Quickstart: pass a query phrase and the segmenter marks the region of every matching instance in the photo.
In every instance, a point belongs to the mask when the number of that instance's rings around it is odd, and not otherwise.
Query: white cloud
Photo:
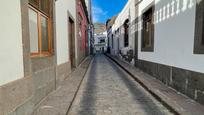
[[[92,9],[93,11],[93,21],[95,22],[99,22],[101,18],[104,18],[105,17],[106,19],[107,15],[108,12],[103,10],[102,8],[95,5],[95,7],[94,5]]]

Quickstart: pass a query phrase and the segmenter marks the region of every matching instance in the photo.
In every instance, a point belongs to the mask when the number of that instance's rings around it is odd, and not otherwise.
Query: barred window
[[[142,51],[153,51],[154,47],[154,30],[153,15],[153,7],[152,7],[146,11],[143,15],[142,17],[143,21],[143,25],[142,36],[142,45],[141,43],[142,49],[141,47]]]

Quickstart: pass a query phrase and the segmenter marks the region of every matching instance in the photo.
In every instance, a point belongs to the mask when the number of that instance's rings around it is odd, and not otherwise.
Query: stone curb
[[[154,97],[166,107],[171,112],[176,115],[192,115],[190,114],[197,115],[203,115],[204,111],[204,107],[196,102],[195,102],[187,97],[183,95],[170,92],[175,95],[176,95],[175,98],[178,98],[178,102],[175,102],[176,99],[172,99],[167,96],[157,89],[151,85],[148,85],[147,82],[145,83],[144,79],[141,78],[136,75],[132,72],[126,67],[120,63],[120,60],[116,59],[110,55],[109,54],[105,54],[106,56],[114,62],[125,71],[136,81],[146,90]],[[168,90],[172,90],[171,91],[174,89],[171,89],[165,85],[163,83],[163,87]],[[185,108],[193,108],[191,109],[186,109],[181,106],[185,104],[188,106]],[[189,100],[193,102],[192,103],[188,103]],[[158,86],[160,85],[161,87],[161,82]],[[193,110],[195,111],[192,111]]]
[[[82,82],[86,73],[93,58],[93,56],[88,56],[90,57],[85,58],[83,62],[76,68],[64,82],[65,83],[60,84],[59,88],[54,91],[44,99],[38,107],[39,108],[36,108],[32,115],[51,115],[49,114],[56,115],[67,115],[70,109],[75,97],[76,97],[77,93]]]
[[[89,67],[92,62],[92,60],[94,56],[93,57],[89,57],[91,58],[90,61],[89,61],[87,66],[86,71],[83,76],[83,77],[80,82],[74,95],[74,97],[71,102],[65,115],[68,115],[70,110],[71,110],[71,108],[76,97],[82,83],[84,79],[88,69],[89,69]],[[84,65],[80,65],[81,67]]]

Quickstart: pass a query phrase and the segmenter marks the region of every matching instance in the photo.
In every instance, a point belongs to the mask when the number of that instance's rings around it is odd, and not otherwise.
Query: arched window
[[[127,19],[124,23],[124,47],[128,47],[129,43],[129,19]]]

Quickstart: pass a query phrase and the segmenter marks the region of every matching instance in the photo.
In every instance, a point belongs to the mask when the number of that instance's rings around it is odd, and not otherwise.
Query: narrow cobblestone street
[[[0,115],[204,115],[204,0],[101,0],[1,0],[0,9],[1,18],[0,25],[0,91]]]
[[[120,68],[113,62],[105,56],[101,54],[97,54],[93,60],[87,72],[77,95],[69,112],[69,115],[171,115],[171,113],[161,104],[157,101],[149,94],[137,83],[125,72]]]

